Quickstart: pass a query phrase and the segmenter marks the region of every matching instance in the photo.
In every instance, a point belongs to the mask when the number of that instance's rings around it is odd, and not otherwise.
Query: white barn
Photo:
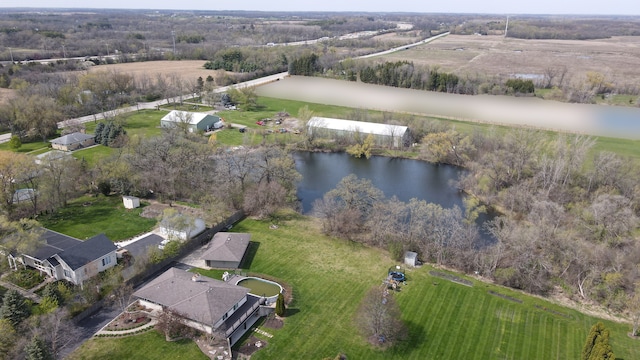
[[[224,124],[221,118],[217,116],[204,113],[189,112],[176,110],[173,110],[161,119],[161,127],[166,128],[172,128],[181,126],[185,126],[189,132],[206,131],[222,128]]]
[[[410,141],[410,135],[409,128],[405,126],[366,122],[331,118],[319,117],[313,117],[307,122],[308,131],[310,135],[322,137],[329,137],[352,136],[356,133],[365,134],[373,134],[377,145],[382,146],[400,147],[409,145]]]

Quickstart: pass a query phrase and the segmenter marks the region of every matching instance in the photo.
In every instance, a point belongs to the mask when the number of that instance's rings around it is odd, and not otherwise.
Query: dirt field
[[[534,98],[525,98],[483,95],[473,96],[422,91],[319,78],[294,76],[259,87],[257,91],[258,95],[317,103],[394,112],[411,113],[469,121],[509,125],[514,125],[567,132],[635,139],[640,139],[640,109],[595,105],[562,103]]]
[[[621,84],[637,82],[640,76],[640,37],[617,37],[606,39],[581,41],[575,40],[529,40],[506,38],[502,36],[474,36],[450,35],[436,41],[404,51],[384,56],[383,58],[391,61],[408,60],[418,64],[437,65],[444,71],[460,74],[493,74],[507,77],[519,74],[543,75],[545,68],[566,66],[569,77],[577,80],[588,71],[595,71],[605,74],[608,80]]]
[[[102,71],[114,71],[131,74],[136,77],[146,74],[147,76],[154,77],[158,74],[166,76],[179,75],[184,81],[195,81],[200,75],[204,80],[208,75],[215,76],[216,70],[208,70],[203,67],[206,61],[200,60],[182,60],[180,61],[162,61],[140,62],[94,66],[90,68],[89,72]]]

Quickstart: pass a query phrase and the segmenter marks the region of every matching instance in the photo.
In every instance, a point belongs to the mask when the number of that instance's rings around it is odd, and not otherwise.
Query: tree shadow
[[[296,308],[286,308],[285,313],[285,318],[293,316],[299,313],[300,311],[300,309]]]
[[[242,262],[239,267],[241,269],[248,270],[251,266],[252,262],[254,259],[257,253],[260,246],[260,242],[256,242],[250,241],[244,256]]]
[[[416,350],[416,344],[422,343],[429,340],[425,332],[423,325],[419,323],[410,321],[404,321],[406,328],[407,333],[405,339],[398,341],[398,343],[390,349],[395,354],[406,355]]]

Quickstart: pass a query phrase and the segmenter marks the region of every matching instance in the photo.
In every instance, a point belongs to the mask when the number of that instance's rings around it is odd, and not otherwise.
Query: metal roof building
[[[315,136],[326,137],[331,137],[352,136],[356,133],[374,135],[377,145],[395,147],[408,146],[410,141],[409,136],[409,128],[404,126],[367,122],[330,118],[320,117],[313,117],[308,121],[307,125],[309,133]]]
[[[169,128],[179,126],[184,126],[188,128],[189,132],[206,131],[219,128],[223,126],[221,118],[215,115],[211,115],[204,113],[189,112],[177,110],[173,110],[161,119],[161,127]]]

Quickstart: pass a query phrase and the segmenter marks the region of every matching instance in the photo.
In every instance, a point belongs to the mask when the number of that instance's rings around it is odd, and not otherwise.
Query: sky
[[[426,0],[323,0],[319,1],[265,0],[179,0],[111,0],[96,2],[81,0],[1,0],[0,8],[17,7],[44,8],[98,8],[121,9],[161,9],[190,10],[247,10],[270,11],[339,11],[394,12],[445,13],[529,14],[566,14],[589,15],[640,15],[640,1],[634,0],[473,0],[446,0],[442,1]]]

